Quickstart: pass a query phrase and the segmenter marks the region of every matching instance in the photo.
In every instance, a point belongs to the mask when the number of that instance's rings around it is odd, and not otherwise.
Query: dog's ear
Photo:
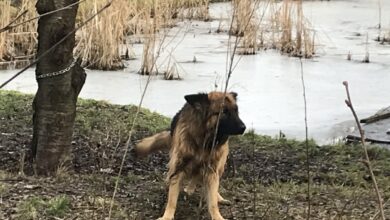
[[[233,96],[234,100],[238,101],[237,100],[237,97],[239,95],[235,92],[231,92],[229,93]]]
[[[203,105],[204,106],[208,104],[209,104],[208,94],[200,93],[202,94],[197,94],[187,95],[184,97],[187,102],[188,103],[192,106],[197,109],[201,109]]]

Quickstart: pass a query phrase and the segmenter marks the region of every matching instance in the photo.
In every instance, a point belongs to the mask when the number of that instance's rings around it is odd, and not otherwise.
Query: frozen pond
[[[304,3],[304,12],[316,30],[319,44],[316,58],[309,60],[303,60],[308,102],[309,135],[320,143],[326,143],[341,135],[348,126],[344,126],[343,122],[351,120],[352,116],[344,101],[346,96],[342,81],[348,80],[354,105],[360,117],[369,116],[381,108],[390,105],[390,47],[374,41],[378,34],[378,8],[377,1],[365,0],[350,0],[346,1],[312,1]],[[243,56],[231,79],[229,90],[238,92],[239,98],[240,113],[248,128],[253,128],[260,134],[277,135],[281,131],[289,137],[300,139],[304,138],[304,110],[300,75],[301,71],[299,59],[283,56],[276,51],[268,50],[253,56]],[[183,22],[170,31],[171,37],[180,29],[186,33],[175,37],[165,50],[173,53],[173,59],[177,60],[179,72],[183,80],[179,81],[164,81],[160,75],[153,78],[145,98],[143,106],[168,116],[173,116],[184,103],[183,95],[213,90],[216,84],[221,88],[224,78],[226,67],[227,33],[215,34],[219,21],[207,22]],[[119,71],[95,71],[87,70],[88,78],[80,96],[84,98],[93,98],[119,104],[138,104],[147,78],[138,74],[142,45],[134,45],[137,60],[129,61],[126,69]],[[34,69],[30,69],[5,88],[33,94],[37,90],[34,75]],[[226,17],[229,4],[213,4],[210,9],[214,18]],[[369,37],[370,64],[361,63],[365,53],[367,33]],[[390,13],[382,13],[382,26],[390,28]],[[4,81],[17,71],[0,71],[0,82]],[[386,0],[382,2],[382,12],[390,11],[390,2]],[[349,50],[352,55],[352,61],[346,60]],[[195,56],[198,63],[191,63]],[[161,60],[166,59],[162,55]]]

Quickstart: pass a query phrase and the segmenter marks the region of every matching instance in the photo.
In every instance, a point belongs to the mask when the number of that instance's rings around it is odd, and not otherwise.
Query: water
[[[343,135],[350,127],[352,123],[343,123],[352,119],[352,115],[344,103],[346,95],[342,82],[347,79],[350,84],[352,99],[359,116],[364,117],[371,115],[379,109],[390,105],[390,68],[390,47],[374,41],[378,34],[378,14],[377,1],[355,0],[354,1],[304,2],[304,12],[315,28],[318,38],[318,56],[310,60],[303,60],[307,94],[309,135],[321,144],[328,143]],[[301,65],[299,59],[284,56],[273,50],[267,50],[252,56],[237,57],[240,61],[232,76],[229,89],[239,93],[238,101],[241,116],[249,128],[253,128],[260,134],[277,135],[281,131],[291,138],[304,139],[304,111],[301,78]],[[217,84],[220,90],[225,79],[226,65],[226,54],[228,38],[226,33],[214,33],[220,22],[216,20],[211,22],[182,22],[170,31],[167,41],[172,42],[165,46],[159,62],[159,69],[166,69],[166,54],[173,53],[171,60],[176,60],[180,75],[183,79],[179,81],[164,81],[160,75],[153,78],[147,91],[143,106],[168,116],[173,116],[184,103],[183,95],[213,90]],[[137,59],[126,63],[127,68],[120,71],[97,71],[87,70],[88,77],[80,97],[104,100],[118,104],[138,104],[147,78],[137,74],[140,64],[142,45],[135,44],[134,49]],[[34,76],[34,69],[30,69],[5,88],[33,94],[37,88]],[[213,17],[226,20],[229,8],[227,3],[212,4],[210,9]],[[367,64],[360,63],[365,54],[367,33],[371,63]],[[17,71],[14,70],[0,71],[0,82],[4,81]],[[390,14],[382,13],[383,27],[390,27]],[[390,11],[390,2],[382,0],[382,12]],[[346,60],[350,50],[353,61]],[[195,56],[197,63],[191,63]]]

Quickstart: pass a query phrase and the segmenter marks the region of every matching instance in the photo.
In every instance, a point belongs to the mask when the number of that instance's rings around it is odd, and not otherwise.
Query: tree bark
[[[61,75],[36,80],[38,83],[38,89],[33,102],[33,129],[32,154],[37,174],[40,175],[49,175],[56,171],[59,166],[65,164],[70,158],[73,129],[76,113],[76,103],[79,94],[85,81],[86,75],[78,62],[69,71]],[[50,48],[68,34],[75,28],[75,22],[78,6],[76,5],[71,8],[46,16],[40,18],[38,25],[38,57]],[[73,49],[75,45],[75,35],[73,34],[37,63],[36,72],[36,76],[65,69],[70,66],[73,61]],[[77,1],[78,0],[38,0],[36,7],[39,14],[41,14],[61,8]]]

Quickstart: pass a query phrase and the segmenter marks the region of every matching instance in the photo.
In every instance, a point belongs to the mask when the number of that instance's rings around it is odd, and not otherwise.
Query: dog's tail
[[[170,150],[171,146],[171,136],[169,131],[164,131],[143,139],[138,143],[134,146],[133,151],[135,155],[141,157],[145,157],[150,154],[157,151],[162,150]]]

